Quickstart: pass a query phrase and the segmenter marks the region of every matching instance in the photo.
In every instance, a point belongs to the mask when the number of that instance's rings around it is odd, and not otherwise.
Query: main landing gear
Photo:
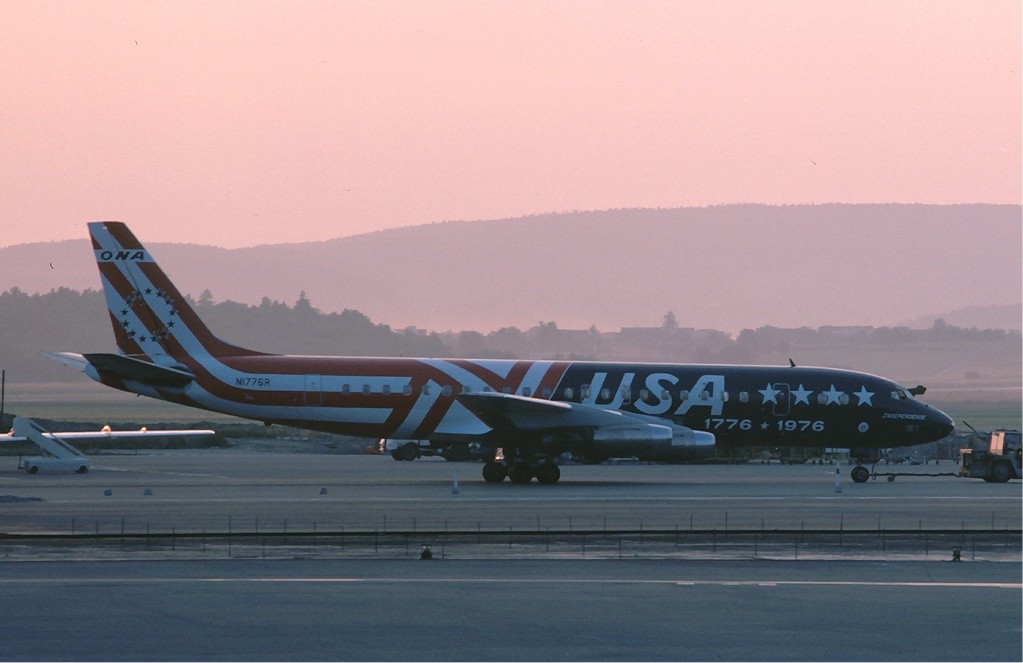
[[[557,483],[560,478],[560,469],[556,464],[549,462],[534,463],[519,461],[509,463],[500,461],[490,461],[485,464],[482,472],[484,480],[489,483],[501,483],[507,476],[512,483],[521,484],[528,484],[535,476],[539,484],[551,485]]]

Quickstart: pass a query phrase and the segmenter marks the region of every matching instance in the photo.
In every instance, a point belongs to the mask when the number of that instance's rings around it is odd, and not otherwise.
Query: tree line
[[[937,320],[930,329],[916,330],[903,327],[832,327],[784,329],[768,326],[744,330],[734,338],[725,332],[681,327],[671,311],[657,327],[628,327],[615,331],[561,329],[554,321],[541,321],[526,330],[508,326],[488,333],[468,331],[436,333],[413,328],[394,329],[351,309],[326,314],[313,306],[303,291],[292,305],[264,297],[258,305],[216,300],[209,289],[196,299],[186,297],[214,333],[233,344],[269,352],[358,356],[405,356],[687,362],[755,363],[776,361],[788,355],[824,355],[836,366],[849,348],[868,349],[856,358],[904,354],[908,347],[937,361],[957,362],[956,353],[990,363],[1019,366],[1021,339],[1018,330],[965,329]],[[15,287],[0,294],[0,368],[7,370],[8,380],[23,382],[67,381],[69,369],[39,355],[46,352],[117,352],[102,291],[61,288],[42,294],[29,294]]]

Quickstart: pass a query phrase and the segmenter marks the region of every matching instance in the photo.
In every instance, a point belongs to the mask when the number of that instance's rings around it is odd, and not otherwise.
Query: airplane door
[[[784,383],[774,383],[773,388],[779,392],[773,406],[773,414],[776,416],[788,416],[790,413],[791,404],[790,389],[789,385]]]
[[[308,374],[304,376],[304,386],[305,390],[304,405],[309,406],[320,406],[322,403],[322,379],[320,375],[312,374]]]

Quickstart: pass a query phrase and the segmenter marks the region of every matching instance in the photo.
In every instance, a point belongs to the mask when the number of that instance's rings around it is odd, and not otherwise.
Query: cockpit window
[[[898,389],[900,390],[895,390],[891,392],[891,397],[895,400],[905,400],[909,398],[908,394],[904,390]]]

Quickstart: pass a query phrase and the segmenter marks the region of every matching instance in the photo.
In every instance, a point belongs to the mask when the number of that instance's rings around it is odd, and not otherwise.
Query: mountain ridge
[[[618,210],[539,215],[509,219],[434,222],[321,241],[227,249],[191,243],[152,243],[134,229],[181,290],[195,297],[208,287],[216,299],[256,304],[263,298],[292,302],[304,291],[314,306],[329,312],[352,308],[396,328],[411,326],[436,330],[528,327],[547,319],[563,327],[611,329],[629,325],[657,325],[670,309],[683,326],[720,329],[733,333],[758,326],[897,325],[913,319],[925,326],[931,313],[981,306],[1015,306],[1020,299],[1020,205],[894,205],[736,206],[697,208]],[[0,247],[0,291],[16,287],[31,293],[60,287],[99,288],[99,281],[83,227],[83,239]]]

